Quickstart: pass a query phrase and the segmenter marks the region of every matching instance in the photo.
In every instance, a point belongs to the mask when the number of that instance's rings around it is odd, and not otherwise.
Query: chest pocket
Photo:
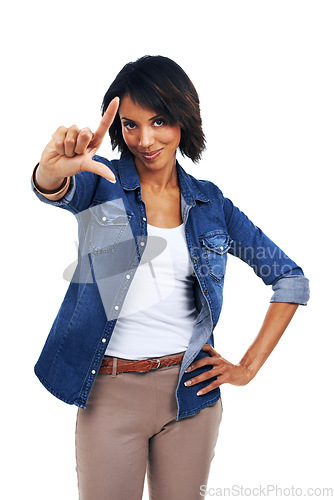
[[[227,253],[233,242],[233,241],[227,233],[219,231],[212,231],[212,232],[204,234],[199,237],[204,265],[203,271],[214,281],[218,283],[222,281],[226,271]]]
[[[93,254],[98,254],[113,253],[124,236],[130,220],[133,214],[125,210],[122,199],[117,199],[100,204],[90,208],[90,220],[88,230],[89,246]]]

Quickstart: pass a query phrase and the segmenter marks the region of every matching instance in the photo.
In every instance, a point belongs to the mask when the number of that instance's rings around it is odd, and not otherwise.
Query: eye
[[[133,130],[136,126],[136,124],[132,122],[126,122],[125,124],[124,122],[124,127],[128,129],[129,130]]]
[[[155,126],[160,127],[165,124],[165,120],[163,118],[159,118],[154,121]]]

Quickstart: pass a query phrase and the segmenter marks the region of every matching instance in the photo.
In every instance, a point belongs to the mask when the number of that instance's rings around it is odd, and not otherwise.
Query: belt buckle
[[[153,359],[150,361],[154,361],[158,362],[158,366],[153,368],[151,368],[151,370],[155,370],[159,368],[161,364],[160,359]]]

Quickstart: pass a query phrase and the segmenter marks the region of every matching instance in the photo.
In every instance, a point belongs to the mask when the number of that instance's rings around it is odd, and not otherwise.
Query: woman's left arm
[[[239,363],[235,365],[225,359],[209,344],[205,344],[201,349],[209,355],[193,362],[186,372],[188,373],[199,367],[207,365],[213,367],[207,371],[186,382],[187,386],[215,377],[218,378],[199,391],[198,395],[204,394],[225,383],[236,385],[245,385],[252,380],[275,347],[288,325],[299,305],[306,305],[309,298],[309,283],[301,268],[293,261],[240,210],[228,199],[223,197],[224,207],[224,215],[228,232],[233,242],[229,253],[239,258],[252,267],[257,276],[261,278],[266,285],[271,285],[274,293],[270,300],[270,304],[261,328],[256,338]]]
[[[212,390],[224,383],[228,383],[239,386],[248,384],[254,377],[274,349],[293,316],[299,304],[279,302],[274,302],[270,304],[261,328],[257,336],[241,360],[238,364],[234,364],[221,357],[219,353],[209,344],[205,344],[202,349],[210,355],[191,364],[185,373],[188,373],[201,366],[212,365],[212,369],[207,371],[196,377],[187,381],[185,385],[189,386],[214,377],[218,378],[212,382],[198,393],[199,396]]]

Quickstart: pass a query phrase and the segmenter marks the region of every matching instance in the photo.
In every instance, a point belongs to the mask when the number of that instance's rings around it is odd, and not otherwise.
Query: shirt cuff
[[[69,187],[66,193],[61,199],[57,200],[50,200],[37,191],[31,179],[31,186],[33,191],[39,199],[41,201],[47,204],[49,204],[55,206],[63,206],[71,202],[75,192],[75,188],[76,184],[75,176],[70,177],[70,182]]]
[[[291,275],[284,277],[280,278],[272,287],[274,293],[271,298],[270,302],[280,302],[297,303],[301,305],[306,305],[308,301],[310,296],[309,285],[309,280],[305,276],[299,275]]]

